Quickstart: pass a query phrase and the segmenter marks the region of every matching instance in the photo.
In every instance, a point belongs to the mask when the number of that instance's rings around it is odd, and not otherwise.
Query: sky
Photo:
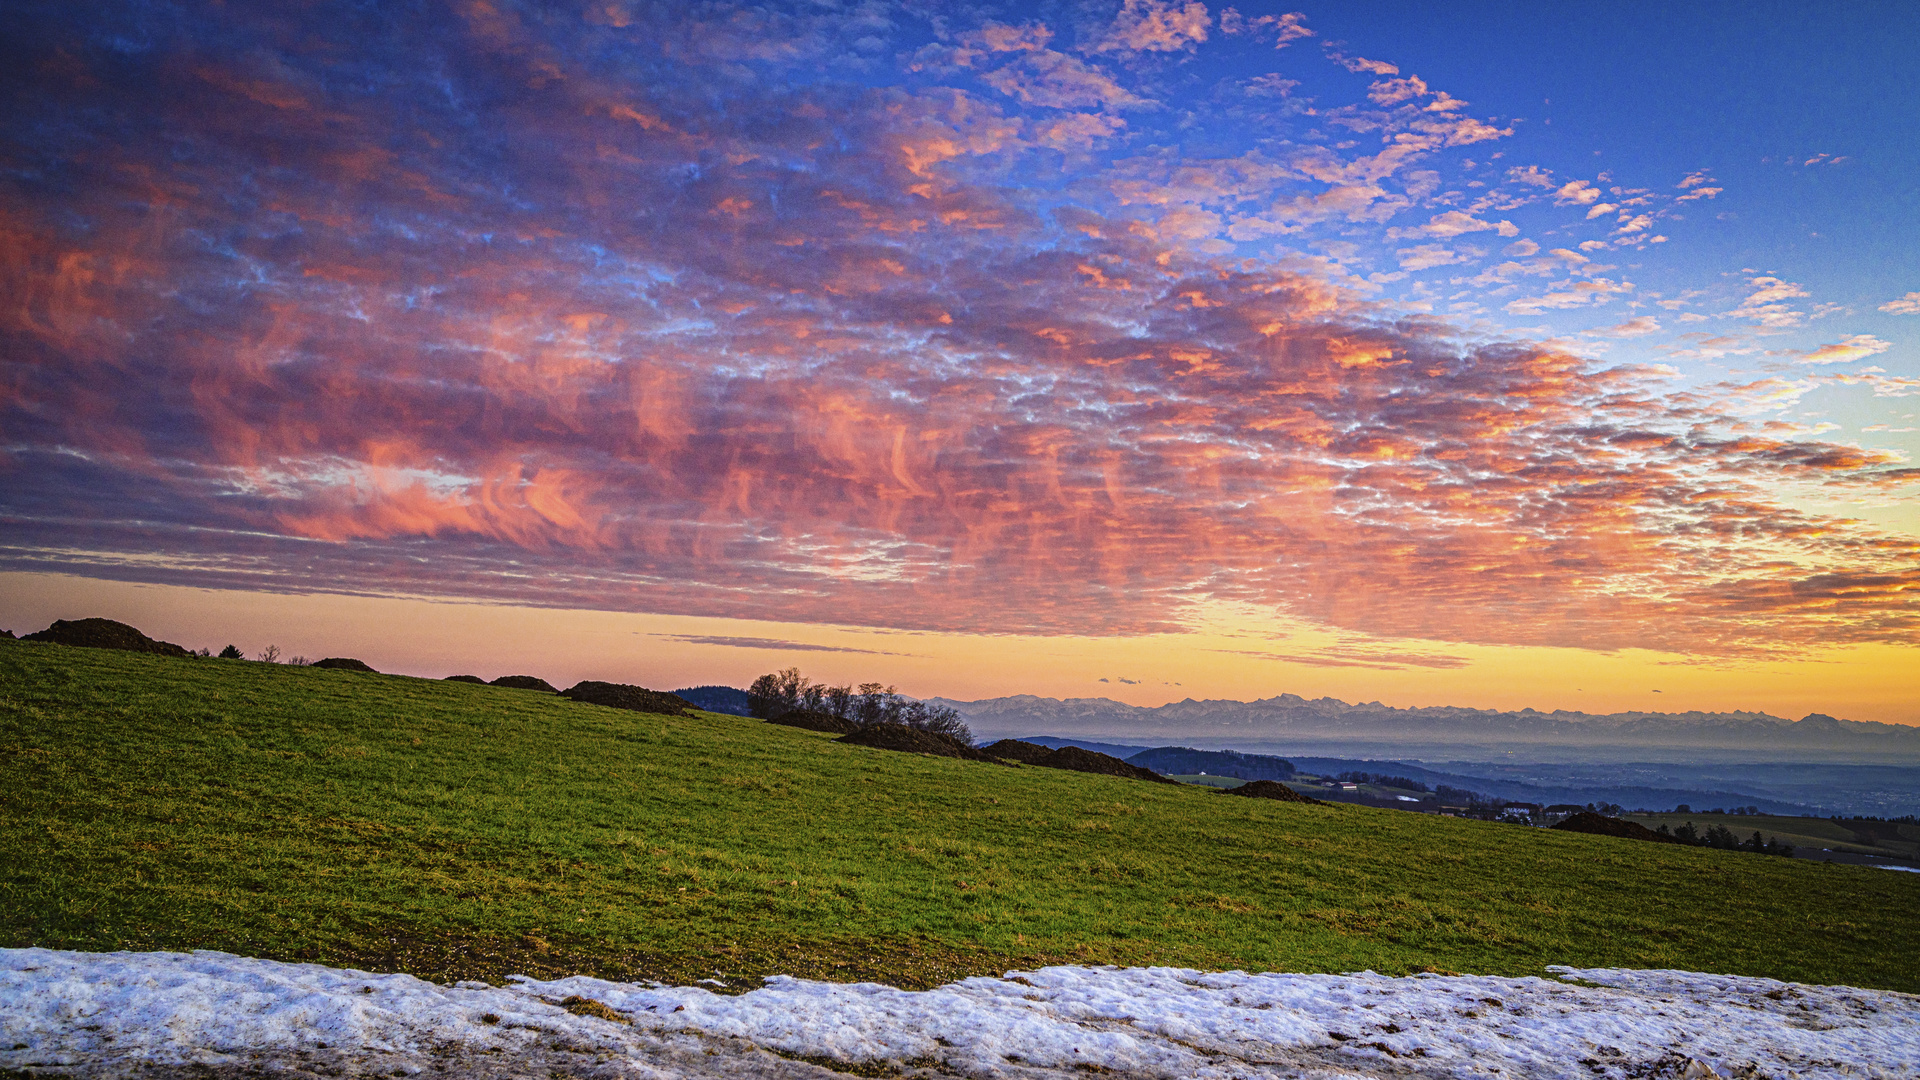
[[[1102,3],[160,3],[11,3],[0,72],[0,626],[33,631],[54,617],[115,616],[187,645],[357,656],[384,668],[438,676],[492,664],[664,686],[745,682],[777,666],[962,699],[1022,692],[1137,702],[1300,693],[1415,706],[1757,709],[1920,724],[1920,185],[1920,118],[1911,107],[1920,16],[1909,4],[1695,4],[1568,11],[1514,5]]]

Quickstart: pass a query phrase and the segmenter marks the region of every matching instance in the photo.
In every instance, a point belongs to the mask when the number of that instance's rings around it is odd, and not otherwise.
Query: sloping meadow
[[[768,973],[927,988],[969,975],[1064,962],[1303,972],[1542,974],[1547,965],[1678,969],[1920,991],[1920,876],[1362,808],[1220,798],[1203,788],[915,755],[835,743],[832,736],[726,714],[664,718],[487,686],[384,675],[7,642],[0,649],[0,945],[92,950],[198,949],[497,983],[509,974],[719,982],[744,990]]]

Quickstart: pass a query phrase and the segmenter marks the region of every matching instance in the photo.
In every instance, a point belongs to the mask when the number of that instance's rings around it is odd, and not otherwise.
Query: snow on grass
[[[347,1072],[449,1070],[472,1075],[509,1075],[532,1063],[566,1074],[620,1065],[629,1076],[823,1076],[811,1062],[976,1077],[1084,1076],[1107,1069],[1135,1076],[1217,1080],[1261,1076],[1568,1078],[1681,1076],[1904,1077],[1920,1076],[1920,996],[1685,972],[1555,968],[1562,980],[1465,976],[1294,975],[1068,967],[969,979],[927,992],[782,978],[735,997],[693,987],[613,983],[591,978],[440,986],[409,977],[255,960],[211,952],[96,954],[0,949],[0,1068],[56,1067],[73,1075],[110,1075],[144,1063],[239,1068],[330,1061]]]

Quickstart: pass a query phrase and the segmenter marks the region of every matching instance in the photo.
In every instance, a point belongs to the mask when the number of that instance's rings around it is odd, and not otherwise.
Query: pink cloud
[[[1358,57],[1348,57],[1332,51],[1329,56],[1337,63],[1351,72],[1381,75],[1398,75],[1400,70],[1397,66],[1390,63]]]
[[[1415,75],[1402,79],[1386,80],[1372,84],[1369,90],[1369,99],[1379,105],[1392,105],[1428,95],[1428,85]]]
[[[1517,299],[1505,305],[1508,311],[1517,314],[1536,314],[1542,310],[1570,308],[1606,302],[1616,295],[1632,291],[1634,286],[1628,282],[1616,282],[1609,278],[1569,281],[1561,287],[1541,296]]]
[[[1620,338],[1629,338],[1645,336],[1660,332],[1661,328],[1654,316],[1639,316],[1607,328],[1591,331],[1589,333],[1600,336]]]
[[[1205,42],[1212,21],[1205,4],[1197,0],[1190,0],[1183,4],[1166,0],[1126,0],[1106,34],[1089,47],[1090,52],[1167,52],[1191,49],[1194,45]]]
[[[1505,220],[1497,223],[1476,219],[1470,214],[1459,211],[1447,211],[1431,218],[1428,224],[1414,231],[1442,238],[1450,238],[1478,231],[1494,231],[1503,236],[1516,236],[1518,228]]]
[[[1799,285],[1775,277],[1762,275],[1749,279],[1749,283],[1755,290],[1737,307],[1723,314],[1727,316],[1754,320],[1765,330],[1780,330],[1793,328],[1804,322],[1805,314],[1786,303],[1790,300],[1808,297],[1808,293]]]
[[[1556,205],[1585,205],[1594,203],[1599,200],[1601,192],[1591,184],[1582,180],[1573,180],[1558,188],[1555,194]]]
[[[1060,108],[1132,108],[1152,104],[1127,90],[1106,73],[1077,59],[1048,49],[1028,54],[1024,59],[982,76],[982,81],[1026,104]]]
[[[1315,36],[1315,32],[1305,26],[1305,13],[1299,12],[1253,17],[1245,16],[1233,7],[1226,7],[1220,12],[1219,23],[1222,32],[1231,35],[1246,33],[1271,35],[1275,40],[1275,49],[1283,49],[1295,41]]]

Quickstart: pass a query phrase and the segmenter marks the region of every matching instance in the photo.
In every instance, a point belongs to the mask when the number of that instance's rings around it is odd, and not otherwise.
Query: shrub
[[[549,693],[559,693],[558,689],[539,677],[524,675],[511,675],[497,678],[491,681],[490,685],[498,687],[532,690]]]
[[[102,618],[87,618],[78,620],[56,620],[45,630],[25,636],[22,640],[37,641],[69,646],[110,649],[179,657],[191,655],[187,649],[176,644],[154,640],[130,625]]]
[[[629,710],[667,715],[693,715],[691,704],[673,695],[633,685],[584,680],[562,692],[562,696],[585,703]]]

